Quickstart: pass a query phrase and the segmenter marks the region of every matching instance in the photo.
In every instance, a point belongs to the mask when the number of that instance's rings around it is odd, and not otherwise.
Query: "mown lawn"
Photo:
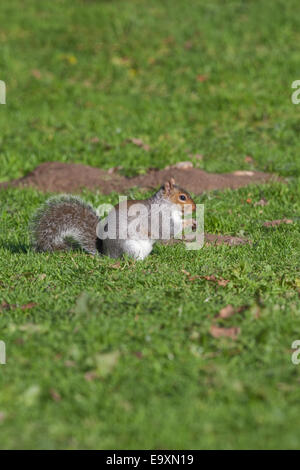
[[[196,202],[205,203],[205,231],[248,237],[252,245],[208,247],[190,252],[181,244],[171,247],[158,245],[144,262],[110,260],[81,253],[34,254],[29,245],[28,221],[38,206],[48,196],[28,188],[0,191],[0,339],[6,343],[7,364],[0,366],[0,448],[82,448],[86,449],[181,448],[299,448],[300,367],[291,363],[291,343],[300,337],[300,314],[299,225],[300,217],[299,152],[300,106],[291,104],[291,83],[299,77],[300,6],[297,0],[226,1],[134,0],[90,1],[27,1],[25,9],[21,0],[1,0],[0,77],[7,85],[7,105],[0,105],[0,181],[22,176],[42,162],[52,160],[84,163],[104,168],[120,165],[129,176],[191,158],[196,165],[208,171],[267,170],[286,178],[288,183],[276,183],[196,196]],[[214,338],[211,333],[212,325],[241,328],[237,338]],[[83,193],[85,199],[95,204],[118,201],[118,194]],[[242,311],[225,320],[215,318],[221,309],[230,304]],[[150,146],[150,151],[121,143],[130,137],[140,138]],[[287,218],[294,223],[265,228],[263,222]],[[212,275],[229,281],[225,287],[204,278]],[[184,271],[200,276],[191,282]],[[134,197],[142,196],[137,188],[129,193]],[[202,154],[203,160],[194,160],[189,155]],[[253,163],[244,160],[246,155],[253,157]],[[263,198],[267,205],[254,205]]]

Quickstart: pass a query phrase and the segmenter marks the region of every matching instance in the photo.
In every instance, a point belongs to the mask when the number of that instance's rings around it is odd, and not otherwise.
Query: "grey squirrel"
[[[169,181],[165,182],[157,192],[149,198],[144,200],[131,200],[117,204],[104,220],[100,220],[95,209],[77,196],[64,195],[50,198],[35,214],[30,227],[32,242],[35,250],[40,252],[72,249],[77,246],[91,254],[100,254],[116,258],[126,254],[136,259],[144,259],[151,251],[156,240],[162,240],[166,238],[164,226],[170,229],[167,238],[174,238],[178,232],[187,227],[195,228],[195,221],[191,219],[183,219],[183,214],[190,214],[195,210],[196,206],[189,193],[175,184],[175,180],[172,177]],[[108,231],[112,226],[115,231]]]

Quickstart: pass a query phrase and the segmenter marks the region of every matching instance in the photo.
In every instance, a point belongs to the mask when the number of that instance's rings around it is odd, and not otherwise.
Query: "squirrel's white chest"
[[[125,243],[124,250],[128,255],[133,257],[138,260],[142,260],[148,256],[152,250],[153,244],[154,242],[151,240],[145,239],[147,240],[126,240]]]

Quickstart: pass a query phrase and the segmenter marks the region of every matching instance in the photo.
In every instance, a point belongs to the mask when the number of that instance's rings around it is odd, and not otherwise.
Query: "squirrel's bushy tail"
[[[50,198],[36,213],[31,223],[31,237],[33,245],[36,251],[44,251],[67,250],[78,246],[90,253],[94,254],[99,253],[98,241],[96,230],[99,219],[93,207],[86,203],[78,197],[65,195]]]

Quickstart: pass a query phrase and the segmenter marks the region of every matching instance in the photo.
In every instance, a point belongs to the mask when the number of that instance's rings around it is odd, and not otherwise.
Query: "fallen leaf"
[[[14,341],[15,344],[19,345],[23,345],[25,341],[24,340],[23,338],[19,337],[20,338],[16,338]]]
[[[199,279],[204,279],[208,281],[216,282],[219,286],[221,286],[225,287],[230,281],[222,278],[216,278],[216,276],[214,275],[203,276],[197,275],[191,276],[191,274],[187,271],[183,269],[181,271],[188,277],[188,281],[192,282],[193,281]]]
[[[242,244],[250,244],[251,242],[250,240],[245,238],[226,235],[217,235],[213,234],[205,233],[205,243],[208,244],[218,245],[225,244],[230,246],[234,246]]]
[[[22,308],[20,309],[25,310],[30,309],[36,306],[37,304],[33,302],[31,302],[27,304],[25,304],[19,307],[18,305],[14,304],[8,304],[7,302],[3,301],[0,306],[0,310],[12,310],[18,308]]]
[[[120,269],[121,267],[121,263],[119,262],[117,262],[111,265],[109,265],[109,268],[114,269]]]
[[[209,281],[216,282],[217,282],[219,286],[224,286],[224,287],[231,281],[222,278],[218,279],[213,275],[209,275],[211,276],[203,276],[203,278]]]
[[[293,224],[293,220],[284,218],[285,219],[281,219],[270,221],[264,222],[263,225],[264,226],[266,227],[277,226],[283,223],[288,224]]]
[[[191,275],[190,272],[189,272],[184,269],[180,270],[187,276],[189,277]]]
[[[102,148],[105,150],[111,150],[113,148],[115,147],[113,145],[108,143],[109,142],[102,142]]]
[[[99,377],[96,371],[90,371],[85,373],[84,377],[86,381],[90,382],[98,378],[99,378]]]
[[[138,351],[134,352],[134,354],[137,358],[141,359],[143,357],[143,353],[141,351]]]
[[[13,306],[4,301],[2,301],[2,303],[0,305],[0,310],[10,310],[12,307],[15,308],[15,306]]]
[[[211,335],[215,338],[224,337],[228,337],[232,339],[236,339],[240,333],[241,331],[241,329],[237,327],[233,327],[229,328],[219,327],[215,325],[211,325],[210,330]]]
[[[208,78],[208,77],[207,75],[203,75],[199,74],[198,76],[197,74],[197,81],[201,82],[205,82]]]
[[[245,155],[244,161],[247,163],[254,163],[254,160],[251,156],[247,155],[246,157]]]
[[[54,389],[50,389],[50,395],[54,401],[58,402],[61,401],[61,395]]]
[[[218,285],[221,286],[225,287],[230,281],[228,280],[222,279],[218,279],[220,280],[217,280]]]
[[[109,173],[107,174],[113,174],[117,172],[123,168],[122,166],[115,166],[117,167],[113,167],[109,168],[107,172]]]
[[[268,201],[265,199],[263,198],[258,201],[254,203],[255,208],[257,206],[264,206],[268,204]]]
[[[96,136],[90,139],[90,143],[92,143],[96,144],[100,142],[100,139]]]
[[[149,145],[144,143],[141,139],[137,138],[130,138],[125,140],[125,143],[131,143],[137,146],[142,148],[147,151],[151,150]]]
[[[218,318],[228,318],[235,314],[236,312],[235,308],[230,304],[225,307],[221,309],[217,317]]]
[[[42,75],[40,71],[37,69],[33,69],[31,72],[31,73],[35,78],[39,80],[40,79]]]
[[[215,282],[217,281],[217,277],[216,279],[215,275],[212,275],[208,276],[203,276],[203,278],[209,281],[213,281]]]
[[[65,366],[69,368],[74,367],[75,367],[76,363],[74,361],[70,360],[66,360],[64,363]]]
[[[23,311],[24,310],[30,309],[36,306],[37,304],[33,302],[31,302],[26,304],[25,304],[20,307]]]
[[[193,44],[194,43],[190,40],[189,40],[185,42],[184,47],[187,51],[188,50],[192,48]]]
[[[163,40],[163,43],[166,44],[174,44],[175,42],[175,40],[173,36],[169,36]]]

